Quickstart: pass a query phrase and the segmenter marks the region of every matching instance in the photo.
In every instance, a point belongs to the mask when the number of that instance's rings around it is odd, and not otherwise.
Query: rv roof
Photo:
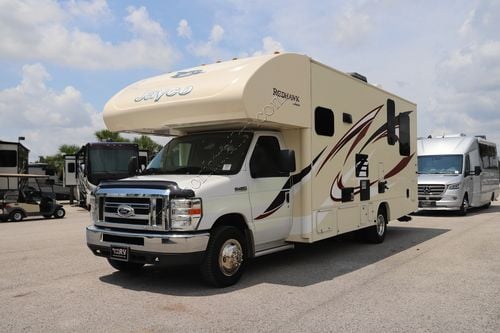
[[[417,141],[417,151],[419,156],[427,155],[431,155],[462,154],[466,153],[472,149],[473,144],[477,142],[477,138],[462,136],[457,137],[445,137],[422,139]]]
[[[266,129],[293,128],[304,128],[311,127],[311,60],[308,56],[288,53],[238,59],[201,66],[153,77],[131,84],[111,98],[104,107],[103,117],[106,125],[111,131],[124,131],[164,135],[179,134],[184,132],[230,128],[261,128],[265,124]],[[360,85],[368,84],[322,64],[325,67]]]

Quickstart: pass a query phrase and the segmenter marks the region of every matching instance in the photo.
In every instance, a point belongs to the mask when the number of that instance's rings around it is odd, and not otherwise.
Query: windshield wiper
[[[181,174],[187,174],[198,173],[202,171],[202,170],[205,171],[203,168],[195,166],[184,166],[186,167],[175,168],[177,169],[164,170],[164,173]]]
[[[145,169],[142,173],[141,171],[141,175],[149,175],[158,174],[160,173],[158,172],[162,170],[159,168],[147,168],[149,169]]]

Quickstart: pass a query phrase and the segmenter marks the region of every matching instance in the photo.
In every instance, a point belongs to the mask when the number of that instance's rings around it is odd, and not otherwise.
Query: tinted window
[[[315,108],[315,130],[318,135],[327,136],[333,136],[334,132],[334,115],[331,109],[320,107]]]
[[[469,175],[471,170],[470,162],[470,158],[469,155],[466,155],[465,160],[465,169],[464,173],[465,175]]]
[[[73,162],[69,163],[68,164],[68,172],[70,173],[74,173],[75,171],[75,163]]]
[[[280,149],[279,143],[276,137],[268,136],[263,136],[258,139],[250,161],[250,169],[252,178],[275,177],[281,177],[288,176],[288,173],[280,171],[279,163]]]
[[[498,167],[496,147],[480,143],[479,146],[480,156],[482,161],[483,167],[484,168],[492,168],[496,169]]]
[[[0,150],[0,167],[16,167],[17,165],[17,152],[14,150]]]

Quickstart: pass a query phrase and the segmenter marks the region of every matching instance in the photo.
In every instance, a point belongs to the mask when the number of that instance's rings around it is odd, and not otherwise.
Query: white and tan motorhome
[[[104,107],[104,120],[109,130],[162,135],[176,135],[151,162],[142,174],[119,181],[102,183],[95,191],[91,226],[87,227],[87,244],[94,254],[107,257],[111,265],[120,270],[135,270],[144,265],[177,261],[199,263],[205,280],[216,286],[228,286],[238,280],[248,259],[293,247],[293,243],[311,243],[358,229],[371,242],[383,242],[386,232],[386,223],[417,210],[416,143],[416,104],[362,81],[359,75],[355,77],[328,67],[306,56],[294,54],[274,54],[207,65],[154,77],[132,84],[115,95]]]

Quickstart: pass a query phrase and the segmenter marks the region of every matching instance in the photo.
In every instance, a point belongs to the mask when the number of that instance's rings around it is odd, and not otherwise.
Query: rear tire
[[[123,272],[135,272],[140,270],[145,265],[141,263],[129,262],[122,261],[110,259],[108,257],[108,261],[111,266],[117,270]]]
[[[59,219],[64,217],[65,215],[65,210],[61,207],[57,209],[56,210],[53,215],[55,218]]]
[[[217,228],[212,232],[202,264],[200,266],[200,272],[204,281],[209,284],[216,287],[226,287],[235,284],[240,278],[243,273],[246,263],[248,257],[247,252],[247,248],[244,235],[238,228],[230,226],[223,226]]]
[[[9,215],[9,219],[13,222],[19,222],[23,220],[24,216],[24,214],[20,211],[14,211]]]
[[[363,239],[367,242],[375,244],[382,243],[385,238],[387,227],[387,216],[386,209],[381,205],[378,210],[377,215],[376,225],[367,228],[362,231]]]

